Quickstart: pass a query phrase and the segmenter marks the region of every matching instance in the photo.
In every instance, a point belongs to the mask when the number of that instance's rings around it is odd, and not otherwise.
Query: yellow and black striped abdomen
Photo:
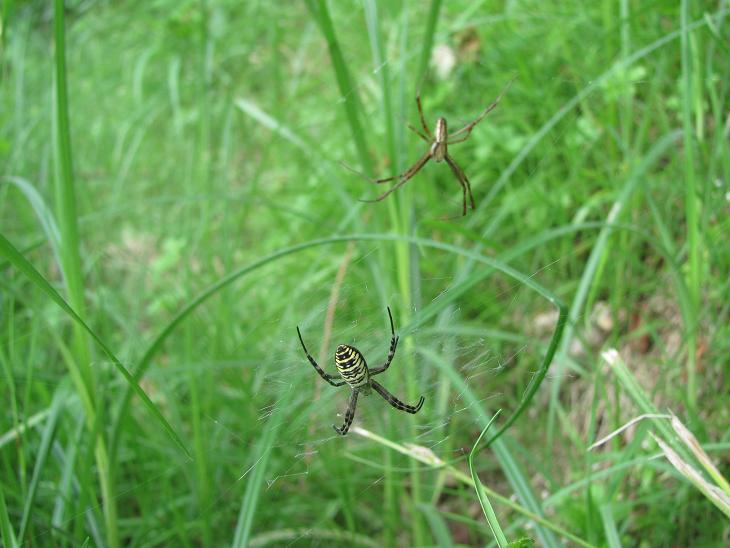
[[[363,356],[356,348],[346,345],[338,345],[335,356],[335,363],[338,371],[341,376],[350,386],[355,387],[361,386],[367,384],[369,380],[369,374],[366,362]]]

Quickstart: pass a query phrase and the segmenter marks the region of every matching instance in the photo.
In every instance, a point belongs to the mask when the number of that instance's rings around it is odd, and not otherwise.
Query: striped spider
[[[298,327],[297,332],[303,349],[310,363],[321,377],[331,385],[337,387],[347,384],[351,387],[352,391],[343,426],[339,429],[335,424],[333,427],[337,433],[344,436],[348,431],[353,421],[359,393],[368,395],[372,388],[390,404],[390,405],[399,410],[414,414],[420,410],[424,402],[424,398],[422,395],[417,405],[413,406],[403,403],[390,393],[372,377],[387,370],[393,359],[399,339],[395,334],[391,312],[388,307],[388,312],[392,335],[389,352],[386,362],[380,367],[369,369],[363,356],[356,348],[348,345],[338,345],[335,355],[335,364],[341,380],[337,376],[326,373],[316,362],[307,350]]]
[[[408,123],[408,127],[422,139],[430,144],[429,149],[407,170],[399,175],[378,179],[365,178],[378,185],[397,179],[397,184],[373,200],[360,200],[364,202],[374,203],[382,200],[407,182],[432,159],[437,163],[446,161],[462,188],[463,194],[463,217],[467,213],[467,194],[470,200],[472,210],[475,210],[475,203],[472,193],[470,183],[464,171],[448,153],[448,146],[453,144],[460,143],[468,139],[474,127],[490,112],[496,107],[513,82],[513,78],[493,103],[486,108],[475,120],[453,133],[448,134],[446,118],[441,117],[437,118],[434,134],[431,133],[425,119],[423,111],[419,92],[416,97],[420,121],[423,132]]]

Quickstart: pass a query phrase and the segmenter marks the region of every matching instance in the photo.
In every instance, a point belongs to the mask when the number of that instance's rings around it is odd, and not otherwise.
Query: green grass
[[[727,504],[730,343],[730,159],[727,130],[730,79],[728,1],[699,6],[691,2],[383,2],[186,2],[72,3],[3,2],[0,35],[0,399],[8,410],[0,417],[0,537],[4,546],[319,545],[408,546],[518,545],[713,545],[730,535]],[[461,190],[445,165],[432,163],[383,203],[361,203],[383,191],[344,168],[341,162],[374,177],[407,169],[427,146],[406,128],[418,122],[414,96],[421,91],[428,122],[444,115],[453,129],[475,117],[517,75],[508,93],[465,143],[449,149],[471,179],[478,209],[460,219]],[[341,422],[349,391],[330,389],[306,363],[295,333],[299,325],[315,356],[330,372],[337,343],[355,344],[373,366],[383,361],[389,345],[388,305],[402,341],[382,384],[404,401],[427,400],[416,416],[396,412],[375,395],[360,398],[352,433],[341,439],[330,426]],[[640,415],[660,417],[672,411],[706,450],[698,451],[668,418],[641,420],[589,452],[587,447]],[[456,62],[447,77],[431,61],[446,46]]]

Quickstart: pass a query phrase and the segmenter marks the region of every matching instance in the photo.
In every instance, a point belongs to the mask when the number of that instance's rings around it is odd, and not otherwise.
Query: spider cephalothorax
[[[395,334],[391,312],[388,308],[392,336],[389,353],[386,362],[380,367],[369,369],[361,352],[349,345],[338,345],[335,355],[335,363],[340,377],[326,373],[316,362],[307,350],[298,327],[297,331],[300,341],[308,360],[322,378],[333,386],[338,387],[346,384],[350,386],[352,390],[350,401],[345,416],[345,421],[342,427],[333,426],[336,432],[342,435],[346,434],[352,424],[357,404],[358,395],[362,393],[366,395],[373,389],[391,405],[397,409],[414,414],[420,410],[425,399],[422,395],[417,405],[413,406],[403,403],[390,393],[372,377],[385,371],[390,365],[395,354],[399,338]]]
[[[475,120],[453,133],[448,134],[446,118],[438,117],[433,135],[426,122],[419,93],[416,98],[420,121],[423,132],[408,123],[408,127],[422,139],[430,144],[429,149],[407,170],[401,174],[379,179],[368,179],[375,183],[380,184],[395,180],[398,182],[390,189],[373,200],[360,200],[366,202],[375,202],[380,201],[410,180],[432,158],[436,163],[446,161],[462,188],[463,196],[463,216],[467,211],[467,194],[471,204],[471,208],[475,210],[475,203],[472,193],[470,183],[464,171],[449,154],[447,146],[467,140],[474,127],[492,110],[496,107],[512,82],[511,81],[493,103],[486,108]]]

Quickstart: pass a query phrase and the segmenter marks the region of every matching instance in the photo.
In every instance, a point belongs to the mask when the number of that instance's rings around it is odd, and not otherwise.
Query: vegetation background
[[[730,277],[730,61],[727,1],[375,1],[4,1],[1,25],[0,212],[2,261],[0,325],[0,537],[5,546],[479,545],[524,539],[542,546],[698,546],[730,543],[729,455]],[[432,164],[380,204],[360,203],[382,191],[342,167],[341,161],[375,177],[405,170],[427,145],[406,129],[418,120],[414,98],[420,89],[429,123],[442,114],[455,128],[473,118],[518,76],[499,105],[453,153],[472,181],[477,208],[461,219],[461,189],[445,165]],[[393,310],[401,347],[382,383],[405,401],[427,400],[415,417],[397,412],[375,396],[361,399],[353,431],[342,439],[330,427],[341,422],[349,391],[326,386],[305,360],[294,330],[299,325],[311,351],[330,372],[337,343],[356,344],[373,366],[388,354],[387,305]],[[688,435],[667,419],[670,410],[692,431],[718,469],[687,443]],[[484,440],[510,426],[495,442],[475,444],[497,408],[502,410]],[[590,444],[639,416],[646,416],[593,450]],[[473,476],[465,458],[473,447]]]

